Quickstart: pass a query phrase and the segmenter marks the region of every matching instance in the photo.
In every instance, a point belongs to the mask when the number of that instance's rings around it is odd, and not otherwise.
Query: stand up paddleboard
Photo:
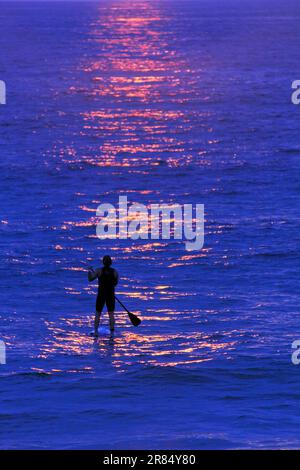
[[[110,335],[111,333],[110,329],[109,328],[104,326],[100,326],[98,329],[98,334],[99,336],[103,336]],[[94,331],[92,331],[88,334],[91,336],[95,336],[94,333]]]

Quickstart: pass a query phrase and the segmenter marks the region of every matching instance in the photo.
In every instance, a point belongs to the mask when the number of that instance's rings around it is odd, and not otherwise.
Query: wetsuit
[[[96,311],[101,313],[104,306],[106,304],[108,312],[114,312],[115,308],[115,287],[118,282],[118,274],[116,270],[110,267],[103,267],[98,275],[98,294],[96,302]]]

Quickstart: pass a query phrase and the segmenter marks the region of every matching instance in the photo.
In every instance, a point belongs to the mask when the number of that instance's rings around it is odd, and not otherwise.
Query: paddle
[[[123,307],[126,312],[127,312],[131,322],[134,326],[139,326],[141,322],[141,320],[134,314],[129,311],[119,299],[115,296],[115,298],[119,304]]]

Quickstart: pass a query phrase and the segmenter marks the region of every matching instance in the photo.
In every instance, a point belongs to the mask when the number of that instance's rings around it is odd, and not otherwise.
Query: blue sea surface
[[[7,84],[7,104],[0,107],[0,174],[1,188],[0,241],[1,245],[0,338],[7,343],[7,365],[0,365],[0,449],[174,449],[299,448],[300,367],[291,364],[292,342],[299,338],[299,132],[300,108],[291,103],[291,83],[300,78],[300,12],[296,1],[180,0],[113,0],[96,2],[0,2],[0,78]],[[117,204],[119,195],[127,195],[130,203],[189,203],[205,205],[205,242],[203,250],[188,252],[182,240],[99,240],[96,235],[96,209],[100,203]],[[142,318],[142,324],[134,329],[124,312],[118,308],[115,340],[103,337],[96,341],[87,335],[92,326],[97,286],[87,282],[86,264],[97,266],[105,253],[110,253],[121,278],[117,292],[128,308]],[[102,324],[109,323],[105,312]]]

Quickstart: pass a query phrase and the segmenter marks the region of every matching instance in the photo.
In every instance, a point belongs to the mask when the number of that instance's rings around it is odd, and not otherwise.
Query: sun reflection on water
[[[63,161],[70,162],[79,162],[100,167],[119,167],[131,169],[145,164],[145,174],[153,166],[160,165],[162,160],[170,167],[190,165],[195,159],[207,164],[204,157],[205,153],[203,148],[191,153],[190,133],[199,129],[211,133],[211,127],[207,123],[208,114],[187,105],[199,91],[196,86],[195,72],[186,61],[185,57],[172,46],[172,34],[170,30],[170,18],[161,10],[162,6],[155,5],[146,1],[125,1],[112,5],[99,5],[99,16],[92,22],[88,41],[95,49],[94,57],[83,60],[81,67],[88,80],[86,87],[72,85],[69,90],[71,95],[84,94],[93,98],[94,108],[80,113],[79,117],[82,121],[82,127],[79,133],[85,143],[85,153],[79,150],[78,145],[61,148],[59,152]],[[99,146],[86,145],[89,141],[99,138]]]
[[[123,265],[136,260],[145,266],[140,273],[140,283],[130,274],[122,279],[117,293],[144,311],[135,311],[143,320],[141,328],[133,329],[124,314],[117,313],[118,323],[117,333],[114,339],[100,338],[96,341],[87,334],[92,327],[92,303],[97,291],[97,285],[82,285],[86,279],[86,268],[80,263],[84,259],[92,260],[103,249],[96,237],[95,228],[97,223],[96,208],[104,200],[109,203],[116,194],[131,194],[131,203],[142,202],[147,206],[165,200],[164,186],[167,174],[182,171],[195,165],[203,168],[211,165],[207,149],[219,143],[212,135],[213,130],[210,113],[195,104],[201,93],[204,102],[207,96],[197,85],[203,63],[194,69],[178,48],[174,47],[170,19],[160,7],[149,1],[126,1],[99,5],[98,15],[91,24],[88,39],[89,53],[83,57],[79,67],[83,82],[69,86],[67,97],[81,100],[81,106],[75,108],[72,120],[76,118],[76,129],[69,143],[56,142],[55,149],[61,163],[71,171],[75,170],[83,175],[79,180],[87,188],[80,191],[78,184],[70,200],[74,211],[65,211],[60,225],[51,227],[59,236],[53,245],[56,257],[56,266],[63,277],[63,294],[81,312],[76,316],[62,314],[58,321],[47,321],[45,325],[47,329],[46,342],[38,357],[45,359],[58,355],[82,357],[82,369],[91,373],[104,362],[120,372],[134,365],[166,367],[189,367],[212,360],[219,354],[228,355],[235,344],[231,336],[212,337],[197,328],[203,311],[194,307],[187,311],[181,307],[198,294],[186,286],[185,274],[180,285],[173,277],[185,265],[192,269],[207,259],[213,248],[205,248],[199,253],[185,253],[182,248],[182,241],[146,240],[139,244],[114,242],[108,249]],[[169,199],[176,201],[178,194],[182,197],[191,195],[188,179],[186,185],[179,189],[175,187],[167,192]],[[116,175],[121,182],[120,188],[111,188],[109,183]],[[155,268],[154,280],[148,277],[147,268]],[[222,232],[223,226],[215,226],[210,229]],[[192,274],[191,282],[198,282],[197,275]],[[160,185],[155,184],[155,176],[160,178]],[[72,279],[66,281],[66,274]]]
[[[60,318],[60,325],[55,322],[47,322],[48,335],[46,341],[43,345],[39,354],[39,359],[49,359],[58,355],[76,356],[85,357],[80,371],[71,369],[66,372],[84,372],[93,373],[104,361],[118,371],[124,372],[132,365],[167,367],[183,366],[188,367],[204,362],[211,361],[219,354],[229,354],[236,342],[231,339],[229,334],[224,336],[222,341],[203,333],[195,332],[172,333],[168,331],[164,332],[160,326],[161,334],[151,334],[147,325],[146,329],[134,330],[128,324],[127,320],[123,316],[118,319],[118,326],[117,333],[114,338],[102,337],[96,340],[88,336],[89,326],[92,322],[92,318],[85,320],[77,318]],[[47,371],[52,374],[67,371],[58,368]],[[162,320],[160,313],[157,318],[149,317],[150,321]],[[180,312],[172,311],[167,313],[177,317]],[[31,368],[37,370],[47,372],[45,369]]]

